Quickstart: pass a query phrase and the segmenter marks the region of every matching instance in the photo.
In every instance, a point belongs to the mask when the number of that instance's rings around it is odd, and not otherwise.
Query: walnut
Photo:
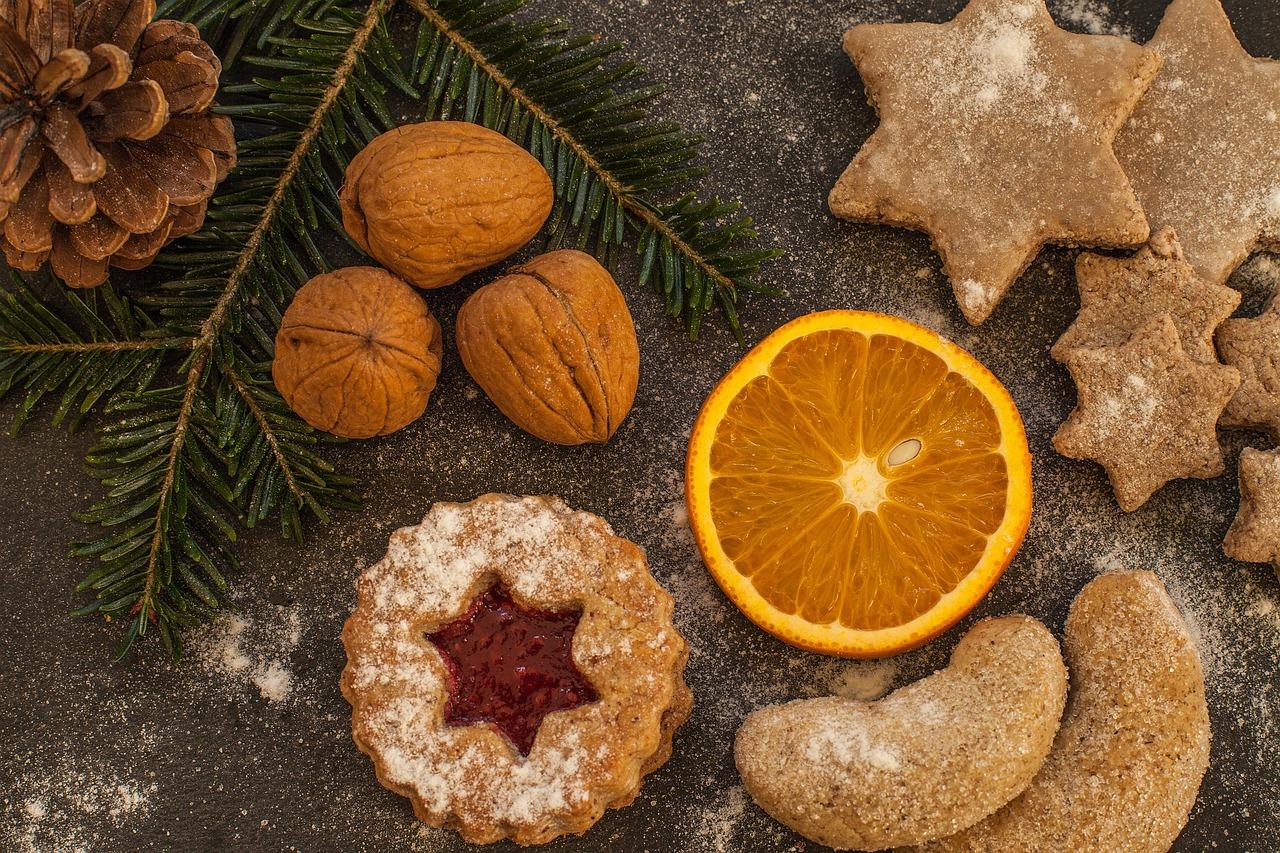
[[[398,127],[375,138],[349,163],[340,196],[344,227],[355,242],[380,263],[422,289],[450,285],[467,274],[507,258],[536,234],[550,213],[554,197],[550,177],[537,159],[501,134],[465,121],[433,121]]]
[[[314,277],[300,288],[284,314],[276,340],[272,373],[277,388],[290,407],[311,426],[347,438],[364,438],[392,433],[421,416],[439,375],[442,353],[441,327],[416,292],[396,276],[376,267],[349,267]]]
[[[562,250],[543,254],[473,293],[460,309],[457,320],[457,342],[464,366],[500,410],[521,428],[542,439],[559,444],[603,443],[609,439],[629,412],[638,384],[639,353],[633,322],[623,296],[608,272],[589,255],[573,250]]]

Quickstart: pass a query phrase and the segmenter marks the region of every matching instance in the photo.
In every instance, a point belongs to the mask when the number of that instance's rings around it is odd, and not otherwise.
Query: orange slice
[[[971,355],[925,328],[895,317],[857,311],[831,311],[805,316],[782,327],[753,349],[719,384],[706,401],[695,424],[687,457],[686,494],[692,528],[707,566],[727,595],[756,624],[795,646],[846,656],[881,657],[919,646],[952,625],[982,599],[1012,559],[1027,529],[1032,497],[1030,456],[1020,415],[1005,387]]]

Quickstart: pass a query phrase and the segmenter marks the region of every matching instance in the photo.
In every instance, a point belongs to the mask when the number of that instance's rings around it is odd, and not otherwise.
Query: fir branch
[[[543,161],[555,183],[558,206],[551,227],[553,245],[575,240],[580,249],[594,243],[596,255],[611,266],[628,227],[637,234],[641,286],[651,282],[664,299],[668,314],[684,319],[691,337],[696,337],[705,311],[718,303],[735,333],[740,332],[737,308],[739,289],[777,292],[755,281],[761,265],[781,252],[751,246],[756,236],[750,218],[737,214],[737,206],[714,199],[700,204],[692,192],[664,204],[659,196],[688,183],[703,172],[696,164],[700,140],[672,124],[649,121],[644,108],[661,90],[643,85],[643,73],[635,64],[610,60],[622,46],[588,37],[571,37],[561,21],[517,19],[524,0],[407,0],[422,18],[416,51],[416,83],[427,86],[426,115],[463,118],[503,132]]]
[[[15,435],[35,408],[47,397],[61,392],[51,422],[73,429],[79,425],[97,402],[124,388],[145,386],[157,372],[165,352],[185,347],[188,341],[179,336],[156,336],[152,320],[107,285],[90,294],[91,304],[75,292],[58,286],[59,295],[53,304],[46,304],[20,279],[12,275],[12,289],[0,291],[0,397],[19,387],[28,392],[9,428]]]
[[[350,113],[349,88],[376,90],[381,86],[360,62],[376,33],[386,51],[390,42],[380,22],[387,3],[379,1],[357,15],[338,9],[323,20],[294,22],[310,37],[285,45],[277,57],[310,54],[305,72],[239,87],[240,94],[252,96],[231,110],[240,120],[269,130],[242,145],[241,164],[217,198],[205,229],[164,254],[157,264],[186,272],[145,292],[137,301],[157,312],[171,335],[189,335],[189,352],[181,365],[182,384],[173,388],[121,396],[109,413],[124,414],[122,430],[107,428],[89,458],[109,492],[79,519],[111,529],[103,538],[77,547],[77,553],[98,556],[102,564],[80,584],[96,598],[81,613],[128,614],[120,656],[154,624],[173,655],[180,653],[178,629],[192,617],[223,606],[224,568],[234,564],[229,545],[237,531],[278,513],[284,535],[301,538],[304,512],[326,521],[329,507],[355,507],[354,481],[339,474],[311,449],[320,439],[285,406],[266,379],[253,376],[253,365],[269,358],[279,315],[297,285],[327,266],[300,223],[316,217],[315,184],[326,182],[322,160],[344,163],[365,141],[336,142],[328,132],[338,110]],[[305,108],[306,122],[297,121],[298,111],[281,113],[282,93],[297,89],[301,78],[314,85],[288,103]],[[316,53],[332,60],[327,71],[315,62]],[[271,56],[245,60],[268,64]]]
[[[79,611],[125,622],[120,655],[153,629],[173,656],[181,653],[180,629],[228,603],[226,575],[237,569],[233,544],[240,530],[277,518],[284,536],[300,539],[305,520],[357,505],[356,483],[326,462],[321,445],[330,440],[296,418],[272,386],[269,369],[279,319],[298,285],[329,267],[313,233],[342,233],[336,186],[352,155],[395,122],[391,99],[419,101],[424,117],[461,117],[499,130],[535,154],[553,177],[557,199],[548,242],[590,248],[610,266],[628,243],[638,252],[641,284],[651,283],[694,336],[705,311],[718,303],[736,332],[739,290],[755,288],[760,264],[778,253],[755,246],[751,223],[733,204],[699,200],[685,188],[699,175],[698,139],[671,123],[649,121],[645,110],[657,93],[633,63],[612,60],[621,45],[570,34],[563,22],[522,18],[522,0],[408,0],[420,23],[415,51],[403,59],[384,21],[392,0],[162,0],[161,13],[197,22],[225,61],[220,111],[234,118],[240,140],[238,165],[212,200],[204,228],[166,249],[126,300],[108,285],[86,295],[64,290],[44,303],[20,283],[0,297],[0,392],[27,391],[14,428],[43,400],[61,395],[52,420],[72,424],[99,410],[103,421],[87,461],[103,484],[105,496],[76,517],[104,529],[98,538],[75,546],[73,554],[98,561],[77,587],[93,598]]]

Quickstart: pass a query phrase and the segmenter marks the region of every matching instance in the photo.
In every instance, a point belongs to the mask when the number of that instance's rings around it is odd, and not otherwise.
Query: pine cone
[[[193,25],[171,20],[153,20],[155,0],[49,0],[0,0],[0,219],[3,223],[3,251],[11,267],[34,271],[48,259],[55,274],[72,287],[93,287],[105,281],[109,266],[135,270],[147,266],[166,243],[197,230],[204,220],[208,198],[235,163],[235,141],[230,120],[209,113],[222,65]]]

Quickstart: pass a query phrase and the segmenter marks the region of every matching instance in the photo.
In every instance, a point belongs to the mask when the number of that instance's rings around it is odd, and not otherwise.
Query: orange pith
[[[805,316],[779,329],[747,355],[712,392],[695,423],[687,461],[686,487],[690,521],[706,564],[726,593],[751,620],[790,643],[819,651],[862,657],[891,655],[923,643],[957,621],[983,597],[1011,559],[1026,530],[1031,508],[1030,459],[1020,418],[1005,388],[972,356],[929,331],[901,319],[866,312],[833,311]]]

